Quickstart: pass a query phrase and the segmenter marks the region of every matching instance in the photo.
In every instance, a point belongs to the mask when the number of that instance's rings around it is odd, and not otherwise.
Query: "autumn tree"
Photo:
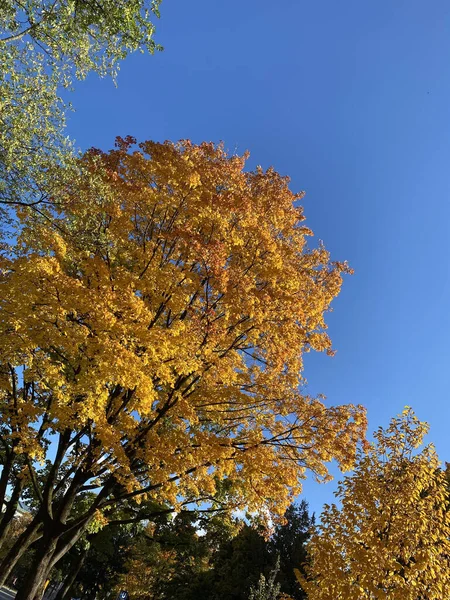
[[[54,164],[70,160],[72,148],[64,134],[65,116],[68,104],[61,91],[71,87],[75,79],[84,79],[89,72],[116,77],[120,62],[130,53],[139,49],[151,52],[160,47],[155,44],[153,19],[158,16],[159,0],[28,0],[24,2],[13,0],[1,0],[0,5],[0,206],[18,202],[32,204],[48,201],[52,180],[45,174]],[[3,210],[3,219],[8,214]]]
[[[380,428],[374,435],[375,441],[366,452],[361,451],[354,472],[340,483],[337,493],[341,505],[326,506],[309,546],[310,564],[306,565],[307,578],[297,575],[310,600],[360,600],[364,599],[415,600],[441,600],[447,596],[450,582],[450,521],[447,509],[449,496],[445,483],[445,474],[439,468],[439,462],[432,444],[419,450],[428,429],[427,424],[420,422],[409,408],[401,416],[393,419],[387,429]]]
[[[0,567],[1,580],[24,549],[33,542],[37,549],[32,574],[18,593],[17,600],[38,598],[50,570],[94,522],[107,524],[110,512],[130,502],[148,499],[176,510],[183,504],[216,502],[270,516],[282,515],[309,470],[320,480],[328,477],[326,462],[334,458],[343,469],[353,465],[357,442],[365,432],[365,411],[352,405],[326,407],[322,401],[300,394],[304,351],[332,351],[323,316],[338,293],[347,264],[332,262],[324,247],[308,248],[299,197],[288,189],[288,181],[273,170],[244,171],[245,157],[228,156],[220,146],[145,142],[133,150],[133,139],[118,140],[118,148],[108,153],[93,150],[83,158],[79,176],[56,189],[53,203],[39,211],[17,210],[22,224],[14,249],[3,252],[0,265],[0,366],[2,439],[10,485],[31,484],[38,502],[33,520]],[[40,465],[50,459],[44,473]]]

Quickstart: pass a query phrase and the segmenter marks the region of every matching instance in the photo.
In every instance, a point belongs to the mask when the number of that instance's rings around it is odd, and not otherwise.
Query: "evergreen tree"
[[[286,523],[277,526],[275,532],[270,541],[269,546],[272,555],[279,557],[279,570],[277,576],[281,591],[295,600],[302,600],[306,599],[306,594],[301,588],[294,574],[294,569],[302,568],[306,560],[306,545],[310,536],[310,530],[314,522],[314,515],[310,516],[308,512],[308,503],[303,499],[299,504],[294,503],[287,510],[285,515]]]
[[[250,591],[249,600],[277,600],[280,595],[280,584],[275,582],[280,568],[280,561],[278,558],[275,568],[271,572],[269,578],[266,578],[262,573],[256,587],[252,586]]]

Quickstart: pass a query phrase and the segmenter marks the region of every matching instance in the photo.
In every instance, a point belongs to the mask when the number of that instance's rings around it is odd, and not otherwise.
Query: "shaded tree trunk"
[[[2,465],[2,471],[0,477],[0,511],[2,511],[4,502],[5,504],[7,486],[9,481],[9,477],[12,469],[13,461],[12,457],[12,453],[8,453],[8,455]]]
[[[22,583],[16,596],[16,600],[41,600],[44,593],[46,580],[50,578],[51,572],[54,566],[73,546],[80,538],[93,516],[81,523],[69,533],[65,529],[64,525],[58,522],[53,522],[47,523],[46,530],[36,550],[36,555],[31,568],[29,576],[27,581]]]
[[[64,581],[62,586],[56,595],[54,600],[68,600],[70,597],[70,593],[72,589],[78,575],[86,559],[88,553],[88,549],[86,548],[78,555],[77,559],[73,564],[71,570]]]
[[[23,581],[16,595],[16,600],[40,600],[45,590],[45,584],[49,570],[50,565],[58,543],[59,536],[51,533],[42,537],[42,538],[36,549],[36,555],[33,561],[30,573],[26,581]]]
[[[19,479],[16,483],[14,488],[10,500],[6,504],[6,509],[2,516],[0,523],[0,549],[7,538],[8,533],[14,518],[19,501],[24,485],[24,479]]]
[[[24,532],[19,537],[0,565],[0,586],[4,585],[11,572],[19,560],[32,543],[38,539],[38,532],[40,524],[40,520],[36,516]]]
[[[16,600],[40,600],[45,590],[45,583],[51,572],[53,567],[72,547],[78,540],[94,517],[98,506],[115,485],[115,481],[111,476],[97,495],[90,508],[83,516],[71,523],[67,523],[79,491],[83,485],[92,475],[88,468],[79,467],[75,473],[65,494],[61,499],[55,501],[54,494],[58,470],[70,442],[70,431],[66,430],[59,438],[58,447],[55,459],[46,481],[41,500],[41,509],[35,518],[38,528],[42,524],[42,533],[30,571],[27,581],[23,582],[16,595]]]

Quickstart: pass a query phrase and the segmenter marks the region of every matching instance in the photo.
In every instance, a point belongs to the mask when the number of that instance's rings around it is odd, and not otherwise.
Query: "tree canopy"
[[[29,0],[22,2],[15,0],[2,0],[0,7],[0,203],[34,203],[47,199],[52,180],[46,174],[52,165],[70,160],[72,147],[64,135],[65,115],[68,105],[64,91],[71,87],[75,78],[84,79],[89,72],[116,77],[121,60],[135,50],[146,50],[152,53],[161,47],[155,43],[153,17],[159,17],[159,0]]]
[[[379,428],[374,435],[376,442],[365,452],[361,450],[354,472],[343,480],[336,495],[342,504],[326,506],[318,526],[309,543],[310,562],[306,567],[306,578],[298,573],[299,579],[310,600],[334,600],[339,597],[346,600],[375,599],[406,600],[440,600],[445,597],[450,583],[450,515],[448,511],[449,494],[444,473],[441,468],[432,444],[418,450],[428,429],[427,424],[420,422],[410,409],[406,409],[402,416],[393,419],[387,429]]]
[[[303,353],[311,349],[332,352],[323,316],[340,289],[343,274],[349,270],[345,263],[331,262],[324,247],[307,248],[303,213],[285,179],[272,170],[244,171],[245,157],[228,156],[220,146],[144,142],[134,151],[132,139],[118,140],[117,148],[109,153],[91,151],[81,160],[79,177],[70,177],[56,190],[49,206],[37,212],[19,208],[18,217],[22,222],[16,246],[1,257],[1,319],[0,323],[1,413],[7,458],[2,475],[9,473],[15,486],[28,477],[38,501],[37,515],[28,532],[43,539],[38,561],[45,555],[48,564],[40,566],[43,574],[95,518],[108,519],[108,511],[121,504],[145,498],[176,508],[187,502],[217,502],[274,516],[283,514],[292,497],[299,492],[308,468],[320,479],[328,478],[326,463],[333,458],[345,469],[354,462],[356,444],[365,431],[364,409],[351,405],[328,407],[320,400],[301,395]],[[44,477],[38,463],[46,458],[51,441],[57,451]],[[19,479],[14,470],[19,463],[23,467]]]

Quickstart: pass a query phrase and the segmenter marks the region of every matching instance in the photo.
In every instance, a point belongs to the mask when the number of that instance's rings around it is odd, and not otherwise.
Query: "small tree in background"
[[[303,500],[299,503],[294,503],[289,506],[284,516],[286,523],[281,523],[276,526],[274,533],[269,542],[269,548],[272,555],[279,557],[279,570],[277,576],[277,580],[280,584],[280,588],[283,593],[287,594],[294,600],[306,600],[306,595],[299,584],[294,574],[294,570],[305,563],[306,559],[306,545],[309,539],[311,529],[314,523],[314,516],[309,515],[307,502]]]
[[[361,450],[354,472],[340,483],[336,494],[342,505],[326,506],[318,526],[309,543],[310,564],[306,566],[306,578],[297,572],[298,577],[310,600],[335,600],[339,598],[347,600],[375,599],[404,600],[441,600],[447,596],[450,583],[450,516],[447,509],[449,497],[444,473],[439,467],[439,462],[434,447],[430,445],[418,451],[428,430],[428,425],[419,421],[409,408],[401,416],[393,419],[387,430],[380,428],[374,435],[376,442],[365,452]]]
[[[279,571],[280,561],[278,558],[275,566],[268,578],[261,574],[257,585],[251,587],[250,591],[249,600],[278,600],[280,596],[280,584],[275,582]]]

